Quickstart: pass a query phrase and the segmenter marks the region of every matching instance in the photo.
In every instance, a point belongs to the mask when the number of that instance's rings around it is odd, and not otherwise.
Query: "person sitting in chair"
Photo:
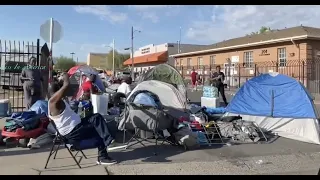
[[[104,142],[98,147],[98,164],[107,165],[114,164],[117,162],[108,156],[107,147],[111,144],[114,139],[117,129],[116,124],[114,128],[109,127],[114,124],[110,123],[107,123],[103,117],[103,116],[99,114],[95,114],[91,116],[81,119],[79,115],[74,112],[66,101],[64,101],[65,94],[68,88],[69,84],[69,78],[67,74],[63,74],[63,84],[61,88],[58,84],[54,84],[51,88],[50,91],[52,95],[48,103],[49,112],[48,112],[50,120],[54,122],[60,134],[70,142],[78,142],[83,140],[97,138],[100,142]]]

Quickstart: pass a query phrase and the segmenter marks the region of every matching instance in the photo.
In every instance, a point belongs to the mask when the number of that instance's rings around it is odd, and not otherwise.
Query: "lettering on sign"
[[[150,52],[150,48],[145,48],[141,50],[141,54],[145,54]]]
[[[261,56],[265,56],[270,55],[270,52],[269,54],[267,50],[263,50],[260,52],[262,53],[258,55]]]

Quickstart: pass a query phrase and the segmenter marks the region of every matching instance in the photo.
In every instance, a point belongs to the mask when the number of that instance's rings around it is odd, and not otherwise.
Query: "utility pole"
[[[72,52],[70,53],[72,56],[72,60],[74,60],[73,57],[73,55],[76,53]]]
[[[78,56],[77,58],[77,64],[78,62]]]
[[[133,26],[132,25],[131,32],[131,51],[132,59],[131,74],[132,80],[134,80],[134,51],[133,44],[133,40],[134,36],[133,38],[134,32]]]
[[[178,48],[178,55],[181,51],[180,49],[181,43],[181,26],[180,28],[179,35]]]
[[[112,72],[113,70],[113,76],[115,76],[115,41],[113,38],[113,44],[112,42],[113,46],[112,45],[113,53],[113,67]]]

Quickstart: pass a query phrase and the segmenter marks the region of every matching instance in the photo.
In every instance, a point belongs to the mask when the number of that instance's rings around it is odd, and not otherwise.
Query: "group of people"
[[[113,123],[107,123],[102,115],[96,114],[81,119],[80,115],[75,112],[70,106],[66,97],[67,92],[70,84],[68,73],[62,73],[49,89],[50,97],[48,101],[48,115],[50,120],[53,121],[59,133],[67,139],[70,143],[87,139],[97,139],[101,142],[98,148],[98,159],[97,163],[105,165],[114,164],[117,162],[108,156],[107,148],[113,141],[115,137],[117,129],[116,125]],[[43,79],[40,71],[36,68],[23,68],[20,79],[23,84],[24,95],[26,101],[26,105],[28,109],[37,101],[43,99],[43,96],[41,91]],[[90,96],[90,93],[95,93],[97,90],[94,85],[96,79],[96,75],[91,75],[85,79],[81,87],[82,93],[83,91],[82,97],[86,97]],[[123,79],[118,91],[126,95],[130,93],[131,89],[129,85],[132,82],[130,78]],[[36,58],[32,57],[29,61],[28,66],[36,66]]]
[[[225,74],[221,71],[221,67],[220,66],[216,66],[216,71],[211,73],[210,76],[209,81],[211,86],[215,86],[218,90],[221,95],[222,98],[226,106],[227,104],[228,106],[227,98],[226,100],[225,93],[225,84],[224,86]],[[196,72],[194,68],[193,69],[191,74],[191,78],[192,86],[196,91],[198,83],[200,77],[197,72]]]

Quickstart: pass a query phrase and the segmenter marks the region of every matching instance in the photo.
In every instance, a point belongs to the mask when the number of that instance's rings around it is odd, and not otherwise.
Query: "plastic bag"
[[[204,86],[203,89],[203,95],[202,95],[203,97],[212,98],[216,98],[220,97],[218,95],[218,88],[217,88],[213,86]]]

